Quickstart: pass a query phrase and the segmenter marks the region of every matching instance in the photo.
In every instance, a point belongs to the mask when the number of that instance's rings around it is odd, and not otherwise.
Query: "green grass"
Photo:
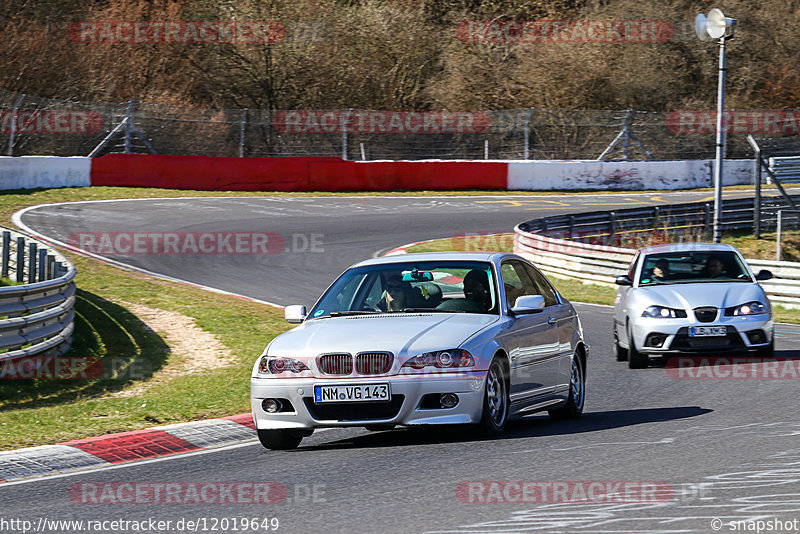
[[[10,279],[4,278],[0,278],[0,287],[7,286],[12,286],[21,285],[24,283],[22,282],[18,282]]]
[[[268,341],[288,328],[279,310],[235,297],[226,296],[125,271],[79,256],[69,256],[79,270],[76,280],[79,289],[77,303],[76,336],[68,357],[91,357],[136,369],[137,379],[122,378],[10,380],[0,380],[0,450],[53,443],[70,439],[143,428],[157,425],[244,413],[249,411],[249,377],[253,362]],[[235,363],[226,367],[179,376],[153,384],[141,396],[115,397],[110,393],[148,382],[165,365],[179,356],[171,353],[161,336],[151,331],[119,302],[139,303],[149,307],[177,312],[193,318],[200,328],[215,335],[234,355]],[[145,378],[137,378],[143,369]]]

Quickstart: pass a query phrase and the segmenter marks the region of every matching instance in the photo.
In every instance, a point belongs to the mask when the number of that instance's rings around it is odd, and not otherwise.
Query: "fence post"
[[[529,139],[530,121],[534,108],[529,108],[525,119],[524,142],[524,159],[528,161],[530,152],[529,149]]]
[[[25,241],[23,237],[18,237],[16,241],[17,244],[16,249],[16,281],[20,283],[24,281],[25,247]]]
[[[55,278],[55,256],[51,254],[46,256],[46,264],[45,279],[50,280]]]
[[[13,148],[15,141],[17,126],[17,114],[19,107],[26,95],[21,93],[17,98],[15,102],[12,110],[12,114],[11,129],[7,154],[9,156],[13,156]]]
[[[43,281],[47,279],[45,275],[46,273],[47,253],[48,253],[47,249],[43,248],[38,250],[38,260],[37,269],[38,273],[37,278],[39,281]]]
[[[711,207],[708,202],[704,204],[704,231],[706,234],[710,231],[712,224]]]
[[[3,231],[2,236],[2,265],[0,269],[0,278],[8,278],[9,273],[10,251],[10,246],[11,236],[9,231]]]
[[[246,107],[242,112],[240,131],[239,156],[240,158],[244,157],[245,134],[248,111]]]
[[[132,150],[132,144],[133,116],[136,103],[136,99],[130,99],[126,113],[125,135],[124,146],[124,153],[130,154]]]
[[[489,141],[487,138],[484,143],[484,159],[487,160],[489,159]]]
[[[608,215],[609,217],[609,231],[606,242],[607,246],[613,245],[617,229],[616,218],[616,211],[610,211]]]
[[[777,211],[777,224],[776,247],[776,261],[781,261],[782,251],[781,252],[782,229],[782,220],[783,210],[779,209]]]
[[[347,112],[343,117],[341,122],[342,134],[342,159],[347,162],[348,158],[348,137],[347,128],[353,108],[349,108]]]
[[[36,281],[37,247],[37,243],[28,243],[29,258],[29,262],[28,283],[35,283]]]

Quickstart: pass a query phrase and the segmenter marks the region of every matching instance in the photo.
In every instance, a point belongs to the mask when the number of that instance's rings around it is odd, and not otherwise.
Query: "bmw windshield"
[[[487,262],[465,261],[444,261],[440,262],[423,262],[391,263],[358,267],[349,270],[339,277],[310,312],[309,318],[344,315],[425,311],[431,312],[478,313],[498,314],[497,286],[491,265]]]

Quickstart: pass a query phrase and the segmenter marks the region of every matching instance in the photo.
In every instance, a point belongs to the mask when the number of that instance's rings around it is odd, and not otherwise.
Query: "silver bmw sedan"
[[[251,377],[251,406],[261,444],[270,449],[293,449],[316,428],[359,426],[375,431],[400,426],[471,424],[485,435],[501,434],[509,418],[547,410],[553,418],[578,418],[583,411],[588,350],[577,313],[535,266],[514,254],[451,252],[401,255],[367,260],[351,266],[328,288],[310,310],[296,304],[285,309],[286,320],[300,325],[276,337],[256,360]]]

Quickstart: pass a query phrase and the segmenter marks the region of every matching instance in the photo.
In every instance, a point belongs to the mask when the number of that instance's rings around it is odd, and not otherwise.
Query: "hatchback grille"
[[[688,327],[682,327],[676,334],[669,348],[673,350],[694,351],[702,352],[707,350],[711,351],[724,349],[731,350],[745,349],[746,347],[742,341],[741,337],[733,327],[727,327],[727,336],[695,337],[689,337]]]
[[[393,354],[386,352],[369,352],[367,353],[359,353],[356,357],[356,371],[362,375],[372,375],[385,374],[391,369],[393,361]]]
[[[708,323],[712,322],[716,319],[718,310],[714,307],[700,307],[694,309],[695,315],[700,322]]]
[[[304,397],[303,400],[310,415],[313,419],[321,421],[327,420],[346,421],[381,420],[391,419],[397,416],[403,404],[404,395],[393,395],[390,402],[360,402],[315,404],[314,399],[310,397]]]
[[[353,362],[351,354],[326,354],[318,357],[318,366],[322,373],[332,375],[348,375],[352,373],[353,369]]]

